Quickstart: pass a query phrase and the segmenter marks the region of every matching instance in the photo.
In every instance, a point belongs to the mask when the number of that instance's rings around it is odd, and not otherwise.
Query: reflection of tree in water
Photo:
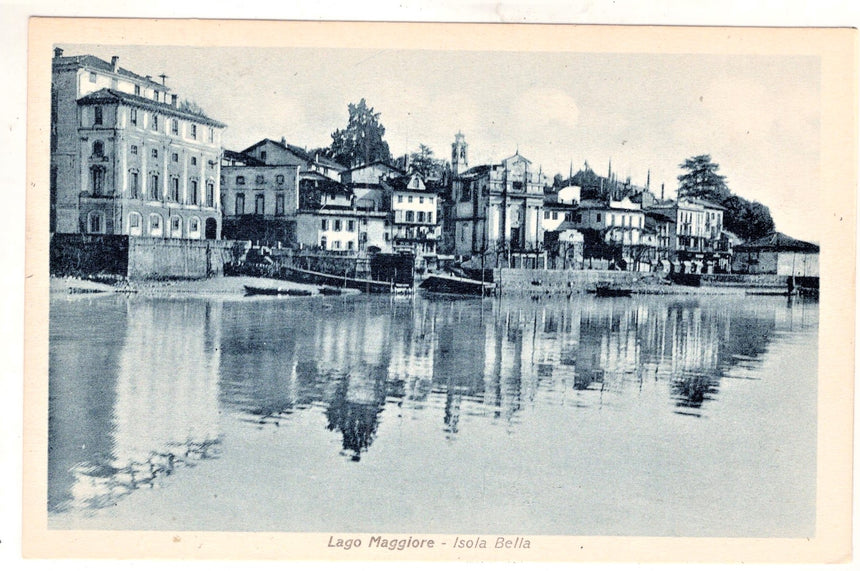
[[[715,394],[719,392],[719,377],[715,375],[688,373],[683,373],[674,377],[671,379],[672,387],[672,393],[675,399],[675,406],[685,409],[700,409],[706,400],[711,400]],[[701,416],[697,413],[680,411],[675,411],[681,414],[691,414],[695,416]]]
[[[351,454],[351,460],[356,462],[360,461],[362,452],[367,451],[375,438],[379,422],[379,416],[384,407],[385,399],[385,389],[383,383],[377,382],[370,386],[358,386],[350,390],[350,379],[347,375],[336,386],[332,399],[326,411],[326,416],[328,420],[327,429],[331,431],[339,430],[342,434],[343,451]]]

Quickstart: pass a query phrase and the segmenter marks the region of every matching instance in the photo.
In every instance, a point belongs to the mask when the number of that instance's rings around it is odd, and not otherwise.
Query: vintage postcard
[[[856,171],[856,30],[33,18],[30,22],[24,503],[24,553],[26,557],[771,563],[844,562],[851,558],[851,517]]]

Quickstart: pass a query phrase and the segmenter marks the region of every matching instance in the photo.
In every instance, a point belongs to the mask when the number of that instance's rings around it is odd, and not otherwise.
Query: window
[[[428,212],[427,215],[427,222],[432,224],[433,222],[433,214],[432,212]]]
[[[347,249],[349,250],[353,250],[354,248],[354,242],[352,241],[348,241],[347,245]]]
[[[267,157],[267,152],[264,150],[260,152],[260,156],[261,160],[265,161]]]
[[[424,197],[422,196],[420,197],[419,198],[419,203],[422,204],[424,203]]]
[[[350,233],[355,231],[355,221],[353,220],[348,220],[347,223],[347,229]],[[351,246],[350,249],[352,249]]]
[[[178,153],[172,153],[172,154],[171,158],[172,162],[178,162],[178,157],[179,159]]]
[[[418,222],[423,223],[425,218],[425,212],[421,211],[419,211],[418,214]]]
[[[192,166],[196,166],[197,164],[197,158],[195,157],[191,157],[191,164]]]
[[[596,216],[596,220],[598,223],[601,222],[601,213],[597,213]]]
[[[206,187],[206,207],[210,207],[214,206],[214,181],[208,181]]]
[[[134,88],[134,95],[139,96],[140,94],[140,85],[135,85]]]
[[[138,124],[138,113],[137,109],[130,109],[130,122],[133,126]]]
[[[284,193],[277,193],[276,196],[275,215],[284,215],[285,197]]]
[[[169,199],[174,202],[179,202],[179,177],[172,177],[170,181],[170,190]]]
[[[408,210],[410,211],[406,211],[406,221],[409,222],[413,222],[414,220],[414,211]]]
[[[189,220],[189,235],[194,236],[199,235],[200,227],[200,220],[196,217],[191,217]]]
[[[152,158],[158,158],[158,150],[156,149],[152,149],[151,154]]]
[[[413,197],[414,196],[410,195],[408,197],[408,203],[412,203],[413,201]]]
[[[160,101],[160,92],[157,90],[155,90],[154,93],[154,100],[156,101]]]
[[[152,130],[157,131],[158,131],[159,128],[158,123],[158,115],[154,114],[152,115],[151,126]]]
[[[327,249],[327,239],[324,235],[320,240],[320,246],[323,250]]]
[[[210,127],[208,129],[208,142],[213,143],[214,141],[214,128]]]
[[[402,194],[398,194],[397,197],[397,201],[398,203],[402,203],[403,201],[403,196]]]
[[[342,227],[342,221],[339,219],[335,219],[334,222],[334,231],[341,231]]]
[[[328,220],[326,219],[322,219],[321,222],[321,228],[323,231],[327,231],[328,229]]]
[[[339,240],[335,240],[332,244],[332,249],[337,250],[341,249],[341,243]]]
[[[129,176],[129,192],[131,198],[139,198],[139,173],[135,171],[130,171]]]
[[[141,233],[142,220],[140,214],[136,212],[131,212],[128,219],[129,221],[129,235],[139,236]]]
[[[100,211],[91,211],[88,215],[88,233],[99,234],[104,233],[104,214]]]
[[[92,72],[90,72],[89,75],[89,82],[91,83],[95,83],[96,81],[96,73]]]
[[[138,146],[136,145],[131,145],[130,149],[130,153],[133,155],[138,155]]]
[[[104,192],[105,172],[105,168],[98,166],[91,167],[91,188],[94,195],[99,195]]]
[[[198,138],[197,137],[197,126],[193,124],[190,127],[191,134],[191,138],[194,139]]]
[[[158,200],[161,195],[159,184],[159,178],[157,174],[150,174],[150,181],[149,196],[151,200]]]
[[[281,185],[284,183],[284,175],[278,174],[280,175],[276,175],[276,184]]]
[[[196,205],[199,203],[198,190],[198,181],[192,179],[190,182],[189,194],[189,198],[190,204]]]
[[[172,119],[171,122],[171,133],[175,135],[178,135],[179,131],[179,124],[177,119]]]
[[[243,176],[237,176],[236,179],[236,184],[239,185],[244,185],[245,183],[245,177]]]
[[[235,215],[243,215],[245,208],[245,197],[243,193],[237,193],[235,200]]]
[[[552,212],[552,220],[558,220],[558,212],[554,212],[556,211]]]
[[[149,215],[149,234],[153,236],[162,236],[162,217],[158,214],[154,213]]]
[[[264,176],[262,175],[256,175],[255,182],[257,184],[263,184],[264,182]]]
[[[262,194],[257,194],[255,197],[255,215],[265,215],[265,196]]]
[[[103,108],[100,106],[96,106],[94,109],[94,125],[103,125]]]
[[[181,237],[182,233],[182,221],[181,217],[177,216],[172,216],[170,219],[170,233],[171,237]]]
[[[92,152],[93,157],[104,157],[104,149],[102,141],[97,140],[93,143]]]

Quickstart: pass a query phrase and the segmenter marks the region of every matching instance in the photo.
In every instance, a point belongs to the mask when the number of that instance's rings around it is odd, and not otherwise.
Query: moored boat
[[[427,291],[435,293],[449,293],[465,295],[493,295],[495,291],[495,283],[489,282],[484,282],[455,276],[443,275],[431,275],[422,281],[419,287]]]
[[[308,296],[312,295],[312,292],[308,290],[288,288],[274,287],[267,288],[244,285],[246,295],[257,295],[280,296]]]
[[[632,294],[632,289],[619,287],[608,285],[597,285],[595,292],[598,297],[630,297]]]

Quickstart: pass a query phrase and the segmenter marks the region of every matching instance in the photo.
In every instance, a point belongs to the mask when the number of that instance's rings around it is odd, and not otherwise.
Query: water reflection
[[[140,486],[155,486],[180,466],[219,455],[219,414],[224,410],[259,430],[277,430],[301,413],[306,429],[325,432],[334,453],[353,463],[365,458],[384,437],[385,424],[395,418],[454,446],[459,439],[495,439],[497,430],[527,440],[531,436],[521,425],[536,416],[559,418],[586,412],[654,418],[663,412],[691,416],[690,422],[703,422],[721,410],[715,407],[730,371],[744,370],[751,381],[770,344],[800,330],[817,328],[817,306],[774,299],[665,298],[599,299],[584,296],[546,302],[523,299],[468,300],[441,298],[394,302],[381,296],[359,296],[334,300],[170,300],[106,298],[87,303],[51,302],[49,509],[58,511],[72,507],[88,509],[109,505]],[[400,446],[413,446],[408,437]]]
[[[153,487],[178,467],[218,455],[218,391],[219,367],[218,354],[220,317],[218,304],[188,303],[149,300],[145,302],[118,299],[100,302],[95,309],[78,305],[52,312],[50,437],[51,490],[48,507],[53,510],[97,508],[115,503],[118,498],[144,486]],[[93,327],[76,337],[65,335],[60,326],[70,318],[81,327]],[[76,410],[81,401],[63,398],[65,393],[83,396],[83,400],[98,405]],[[90,309],[99,313],[95,323]]]

